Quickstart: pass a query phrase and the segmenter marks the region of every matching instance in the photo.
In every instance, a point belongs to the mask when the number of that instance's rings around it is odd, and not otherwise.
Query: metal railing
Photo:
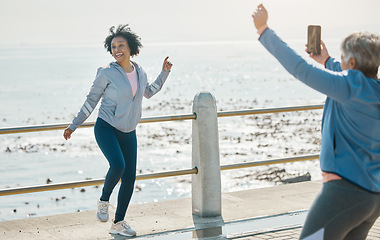
[[[102,185],[104,184],[104,177],[99,179],[93,179],[89,180],[75,181],[63,183],[50,184],[33,186],[21,187],[0,190],[0,196],[3,196],[21,194],[39,192],[57,190],[84,187]],[[138,175],[135,180],[146,180],[150,179],[168,177],[186,175],[193,174],[197,174],[197,168],[192,168],[194,169],[189,169],[173,171],[145,174]]]
[[[282,107],[275,108],[255,109],[238,110],[228,111],[218,111],[218,117],[226,117],[237,116],[252,115],[273,113],[286,112],[302,111],[323,109],[323,105],[302,105],[304,106]],[[62,124],[48,124],[31,126],[21,127],[0,128],[0,135],[9,134],[21,133],[36,132],[49,131],[58,130],[62,130],[66,128],[71,124],[67,123],[64,123]],[[189,120],[196,119],[196,114],[192,113],[193,114],[172,115],[156,117],[146,117],[141,119],[139,123],[150,123],[170,121],[176,121]],[[88,128],[94,126],[95,122],[85,122],[78,128]]]
[[[104,185],[104,178],[99,179],[93,179],[89,180],[75,181],[63,183],[50,184],[33,186],[20,187],[5,189],[0,189],[0,196],[15,195],[20,194],[40,192],[47,191],[60,190],[74,188],[93,186]],[[223,165],[220,168],[221,171],[239,169],[244,168],[261,166],[270,165],[303,161],[318,159],[320,155],[304,155],[306,156],[301,156],[289,158],[283,158],[267,160],[246,162],[242,163]],[[145,180],[177,176],[186,175],[197,174],[199,170],[195,167],[196,168],[162,172],[147,174],[141,174],[136,176],[136,180]]]
[[[100,185],[104,184],[104,178],[96,179],[62,183],[33,186],[4,189],[0,189],[0,196],[14,195],[19,194],[57,190],[74,188]],[[285,112],[303,111],[323,109],[323,105],[307,105],[303,106],[283,107],[276,108],[254,109],[216,112],[218,117],[223,117],[240,116],[262,114]],[[319,155],[306,155],[297,157],[273,159],[272,160],[254,161],[220,166],[220,171],[268,165],[294,162],[311,160],[319,158]],[[66,129],[70,124],[50,124],[22,127],[0,128],[0,135],[9,134],[48,131]],[[198,174],[198,170],[195,166],[194,168],[181,170],[171,171],[137,175],[136,180],[143,180],[168,177],[185,175]],[[196,119],[196,113],[191,114],[176,115],[142,118],[139,123],[149,123],[171,121],[194,120]],[[93,127],[95,123],[93,122],[90,122],[82,124],[81,128]]]
[[[299,111],[316,110],[323,109],[323,105],[303,105],[303,106],[283,107],[274,108],[256,109],[239,110],[229,111],[222,111],[218,112],[218,117],[242,116],[247,115],[267,114],[271,113],[290,112]]]
[[[45,131],[60,130],[66,129],[70,124],[69,123],[66,123],[62,124],[48,124],[22,127],[0,128],[0,135],[7,134],[24,133]],[[178,115],[174,115],[155,117],[150,117],[142,118],[139,123],[152,123],[156,122],[175,121],[187,120],[196,119],[196,115],[194,113],[192,114]],[[95,122],[85,122],[78,128],[87,128],[95,126]]]

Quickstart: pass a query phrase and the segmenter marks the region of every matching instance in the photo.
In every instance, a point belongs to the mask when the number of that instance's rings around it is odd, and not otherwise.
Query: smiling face
[[[130,62],[130,49],[128,43],[126,39],[120,36],[112,39],[111,44],[112,55],[118,63],[122,63],[126,61]]]

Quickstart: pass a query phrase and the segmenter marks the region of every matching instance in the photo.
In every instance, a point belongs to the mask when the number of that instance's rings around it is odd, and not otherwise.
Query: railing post
[[[216,102],[214,96],[208,92],[200,92],[195,95],[193,103],[193,110],[196,115],[196,119],[192,121],[192,166],[198,168],[198,174],[192,174],[192,213],[201,217],[214,217],[221,216],[221,185],[220,162],[219,146],[218,125]]]

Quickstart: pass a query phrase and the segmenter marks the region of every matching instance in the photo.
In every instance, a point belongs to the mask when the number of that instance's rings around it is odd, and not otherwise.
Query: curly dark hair
[[[109,34],[106,38],[104,42],[104,46],[107,50],[112,55],[111,45],[111,41],[116,37],[122,37],[126,40],[131,51],[130,54],[132,56],[138,55],[141,47],[143,46],[141,42],[141,38],[133,32],[131,30],[127,23],[126,25],[119,25],[115,32],[115,26],[112,26],[109,30]]]

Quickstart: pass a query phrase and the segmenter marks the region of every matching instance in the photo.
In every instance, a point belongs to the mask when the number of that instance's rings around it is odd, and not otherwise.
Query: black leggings
[[[371,227],[380,215],[380,194],[370,192],[353,184],[348,181],[343,180],[335,180],[324,183],[321,191],[315,200],[309,212],[302,230],[300,239],[311,240],[317,239],[334,240],[346,239],[345,240],[353,239],[357,240],[361,239],[365,239]]]
[[[105,180],[102,192],[101,199],[103,201],[109,201],[110,196],[114,188],[121,178],[121,184],[119,190],[117,208],[115,214],[115,222],[120,221],[124,219],[134,189],[134,185],[136,176],[137,146],[136,131],[125,133],[118,130],[100,118],[98,118],[94,129],[96,140],[101,150],[109,163],[109,168]]]

